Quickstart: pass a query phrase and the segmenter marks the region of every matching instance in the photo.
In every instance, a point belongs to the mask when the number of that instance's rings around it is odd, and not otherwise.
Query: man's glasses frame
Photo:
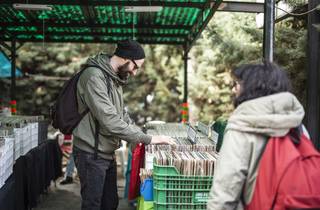
[[[134,64],[134,70],[138,70],[139,68],[139,67],[136,62],[132,59],[131,60]]]

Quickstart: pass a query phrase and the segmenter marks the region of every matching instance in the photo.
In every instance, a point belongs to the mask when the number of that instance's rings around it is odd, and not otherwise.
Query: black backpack
[[[103,73],[107,81],[108,88],[107,86],[108,95],[110,92],[110,80],[103,69],[101,67],[93,65],[86,65],[81,71],[77,73],[70,79],[65,83],[55,103],[51,108],[51,113],[52,123],[53,127],[60,130],[64,134],[72,134],[73,129],[77,126],[83,117],[89,112],[89,107],[81,113],[78,112],[77,93],[77,83],[82,73],[89,67],[94,67],[100,69]]]

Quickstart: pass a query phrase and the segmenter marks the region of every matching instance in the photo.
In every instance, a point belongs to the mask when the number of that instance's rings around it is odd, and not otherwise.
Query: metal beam
[[[297,13],[297,14],[305,12],[308,10],[308,4],[303,4],[305,5],[302,5],[296,8],[291,11],[288,12],[292,13]],[[275,22],[276,23],[280,22],[290,17],[293,17],[289,14],[285,13],[285,14],[276,17]]]
[[[20,42],[18,46],[16,48],[17,52],[24,44],[24,42]]]
[[[202,22],[203,22],[203,18],[205,9],[210,7],[211,6],[214,4],[213,2],[212,5],[211,4],[211,2],[210,1],[206,1],[206,3],[201,10],[200,14],[197,17],[195,23],[192,27],[190,32],[192,33],[190,35],[194,34],[195,32],[196,34],[197,29]],[[188,38],[191,39],[192,39],[192,37]]]
[[[275,0],[265,0],[264,24],[263,36],[264,40],[263,45],[263,56],[266,61],[273,62],[273,58],[274,50],[273,48],[274,44],[274,28],[275,22],[274,24],[275,12]]]
[[[80,1],[82,2],[76,1],[71,1],[51,0],[32,0],[32,4],[38,4],[59,5],[71,5],[86,6],[88,5],[93,6],[153,6],[174,7],[178,7],[199,8],[203,8],[203,7],[205,3],[201,2],[190,2],[188,1],[184,2],[156,1],[127,1],[109,0],[105,0],[93,1],[87,0],[86,2]],[[25,0],[19,0],[15,1],[9,0],[1,0],[1,4],[25,3]],[[214,0],[209,1],[214,2]]]
[[[46,37],[46,38],[45,42],[48,43],[113,43],[113,44],[117,42],[119,40],[104,40],[96,38],[95,38],[92,40],[78,39],[80,40],[56,40],[49,37]],[[182,45],[186,42],[165,41],[154,41],[144,40],[143,38],[139,38],[138,36],[137,40],[139,43],[144,44],[158,44],[177,45]],[[21,38],[16,40],[26,42],[43,42],[43,40],[41,39],[36,39],[34,38],[32,39]],[[0,36],[0,40],[6,41],[10,41],[11,40],[2,39],[4,38]]]
[[[3,41],[0,41],[0,44],[5,48],[10,51],[11,51],[11,47]]]
[[[22,31],[12,32],[15,36],[20,35],[42,35],[44,31],[46,34],[46,36],[58,35],[59,36],[100,36],[104,37],[109,36],[130,36],[133,34],[131,33],[126,33],[106,32],[51,32],[39,30],[37,31]],[[171,34],[173,33],[168,34],[164,34],[146,33],[141,32],[139,33],[135,33],[135,36],[140,36],[145,38],[148,37],[159,37],[163,38],[167,37],[178,38],[186,38],[188,34]],[[1,33],[2,33],[1,29],[0,32]]]
[[[183,57],[184,61],[184,94],[183,101],[184,103],[188,103],[188,55],[187,46],[184,46],[184,53]]]
[[[184,69],[184,87],[182,109],[181,116],[181,120],[183,123],[187,123],[189,120],[189,114],[188,97],[188,58],[188,47],[189,46],[185,45],[183,47],[183,51]]]
[[[7,49],[11,54],[11,47],[9,50],[5,47],[3,45],[4,42],[0,42],[0,52],[2,52],[6,57],[10,58],[10,54],[5,51],[4,49]]]
[[[0,45],[1,45],[8,50],[11,51],[11,47],[3,41],[0,41]],[[23,41],[22,43],[21,41],[17,47],[16,45],[16,51],[24,45]],[[5,32],[2,30],[0,30],[0,34],[4,34]],[[11,34],[10,36],[12,37],[14,35]],[[0,35],[1,38],[3,35]]]
[[[254,13],[263,13],[264,11],[264,3],[246,2],[240,2],[228,1],[224,1],[224,2],[220,4],[217,11],[226,12],[237,12]]]
[[[10,90],[11,100],[16,100],[16,96],[15,92],[16,86],[16,40],[14,39],[12,39],[11,50],[11,85]]]
[[[310,136],[315,146],[319,150],[320,148],[320,138],[319,134],[320,122],[320,78],[320,32],[313,26],[320,23],[320,16],[317,12],[313,12],[308,14],[308,61],[307,84],[307,99],[306,120],[307,128],[310,134]],[[308,5],[308,11],[316,7],[320,4],[319,0],[309,0]]]
[[[95,17],[93,8],[90,6],[89,5],[89,1],[87,0],[80,0],[81,5],[81,9],[88,24],[89,23],[91,26],[93,23],[93,18]]]
[[[86,23],[76,22],[64,23],[46,22],[45,26],[48,27],[66,27],[87,28],[106,28],[104,27],[113,28],[123,28],[130,29],[132,28],[132,24],[120,24],[100,23],[96,23],[92,24]],[[179,29],[190,30],[192,26],[178,25],[150,25],[138,24],[134,26],[136,27],[134,28],[149,29]],[[0,22],[0,27],[3,27],[5,29],[9,27],[17,27],[21,26],[28,27],[41,27],[42,29],[42,22]]]
[[[1,29],[1,34],[5,35],[5,34],[10,37],[12,37],[12,35],[9,31],[5,29]]]
[[[196,33],[191,40],[187,41],[189,40],[186,41],[187,47],[186,49],[188,53],[189,52],[192,46],[200,35],[207,25],[213,16],[215,12],[219,6],[221,4],[222,0],[218,1],[214,2],[216,3],[210,3],[210,12],[206,18],[203,22],[200,28],[200,29],[197,30]],[[193,31],[192,29],[191,32]]]

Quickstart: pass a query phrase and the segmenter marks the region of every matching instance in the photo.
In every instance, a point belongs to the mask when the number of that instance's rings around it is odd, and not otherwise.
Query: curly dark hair
[[[240,82],[241,90],[239,96],[234,99],[234,103],[235,107],[246,101],[260,97],[278,93],[283,92],[291,92],[291,83],[288,77],[286,72],[274,63],[266,62],[258,64],[249,64],[243,65],[233,70],[232,74],[235,79]]]

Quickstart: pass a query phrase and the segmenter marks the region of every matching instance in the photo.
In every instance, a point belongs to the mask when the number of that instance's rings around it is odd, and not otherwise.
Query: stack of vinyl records
[[[209,152],[211,151],[215,151],[215,142],[208,138],[208,136],[198,131],[194,128],[185,124],[173,123],[167,123],[165,124],[147,125],[147,134],[152,135],[164,135],[169,136],[175,139],[176,144],[175,146],[165,145],[147,145],[146,151],[150,153],[154,153],[159,150],[164,150],[187,151],[205,151]]]
[[[145,156],[145,168],[149,173],[152,169],[154,196],[154,209],[162,210],[163,209],[205,209],[212,183],[215,163],[217,159],[218,155],[215,151],[216,141],[209,137],[208,127],[202,124],[196,128],[187,124],[169,123],[165,124],[146,124],[146,133],[152,135],[164,135],[169,136],[175,139],[176,145],[147,145]]]
[[[176,145],[147,145],[146,148],[145,165],[146,169],[153,169],[153,160],[155,156],[154,154],[158,151],[166,151],[170,152],[174,151],[183,152],[211,152],[211,153],[215,151],[215,142],[209,138],[207,133],[201,132],[193,127],[189,125],[178,123],[168,123],[164,124],[146,124],[146,133],[150,135],[164,135],[169,136],[175,139]]]
[[[179,171],[181,175],[192,176],[213,176],[214,169],[214,165],[216,161],[217,155],[215,152],[202,152],[186,151],[182,152],[176,151],[159,151],[155,153],[155,160],[154,160],[157,165],[168,166],[173,166]]]

